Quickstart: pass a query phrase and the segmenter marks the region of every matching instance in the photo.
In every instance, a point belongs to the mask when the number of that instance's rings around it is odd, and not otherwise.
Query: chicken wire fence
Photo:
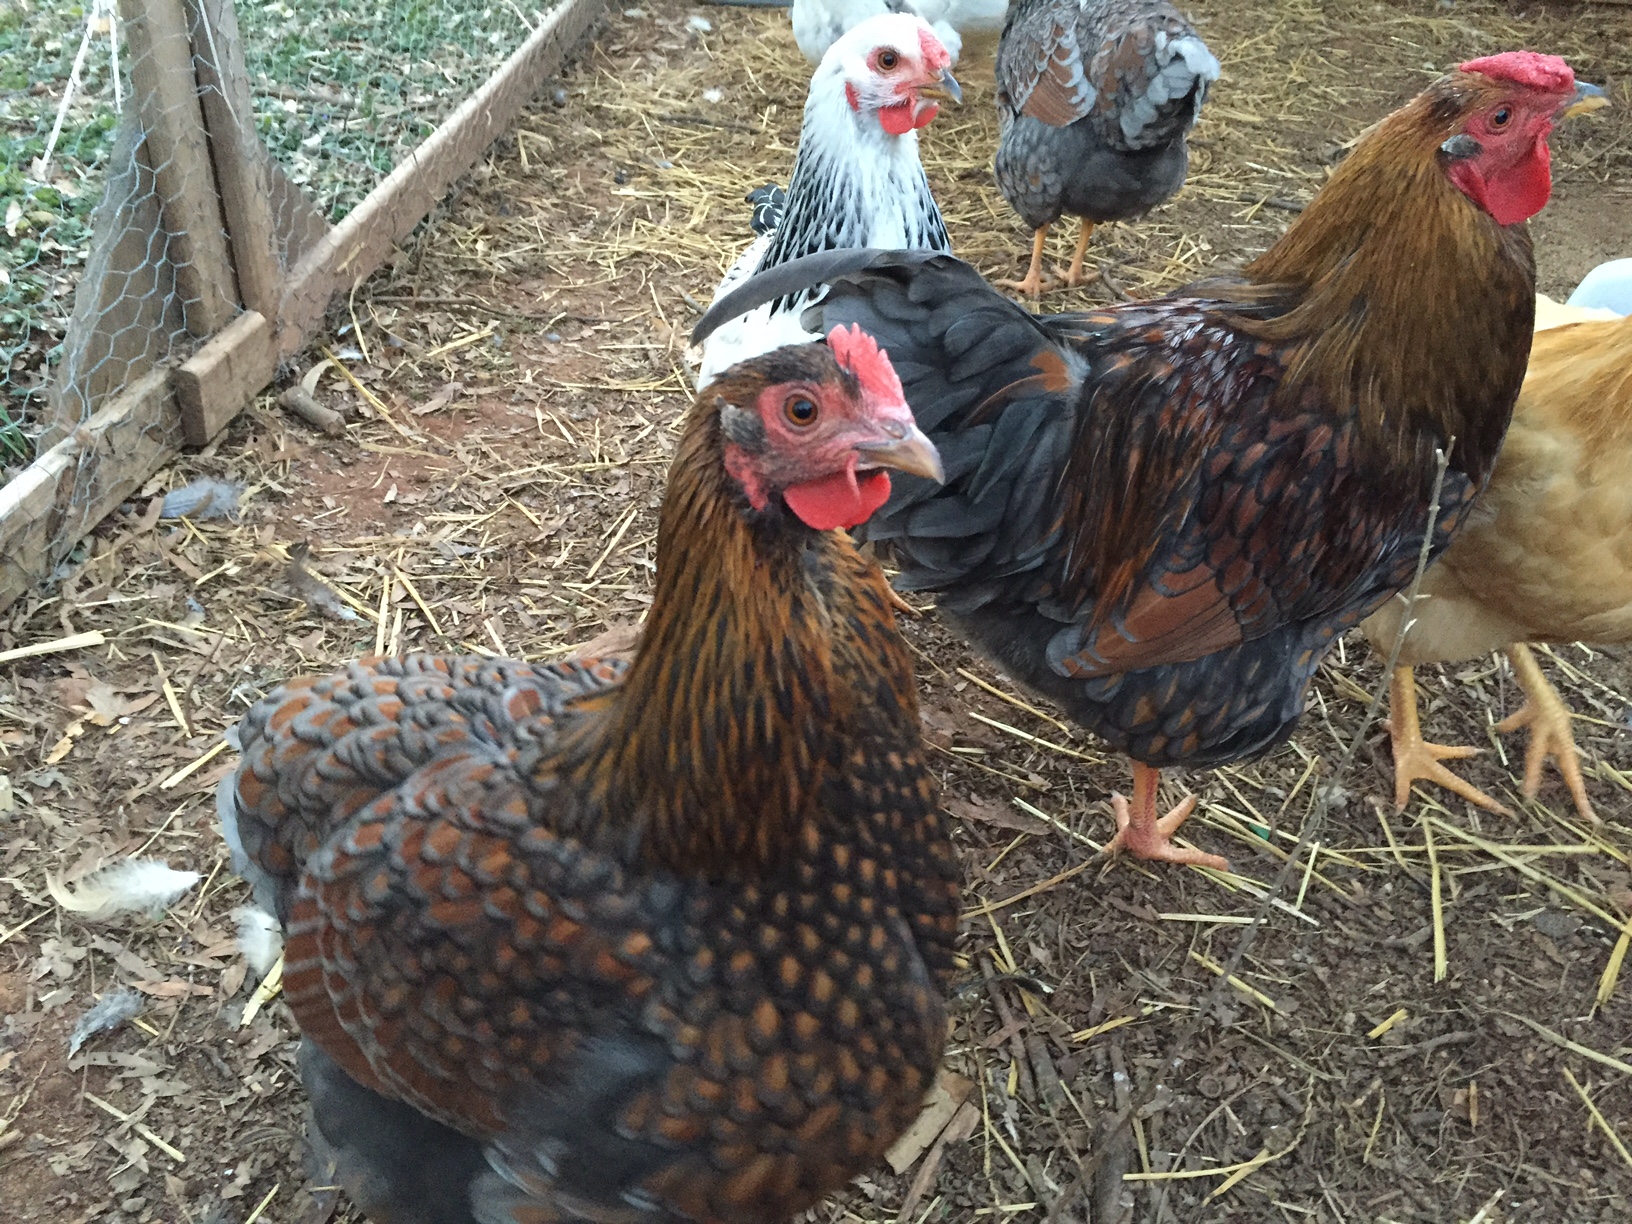
[[[281,314],[297,267],[388,180],[412,173],[426,141],[482,100],[519,109],[590,19],[565,20],[567,10],[599,11],[601,0],[562,0],[537,9],[506,0],[349,0],[343,7],[304,0],[97,0],[0,0],[0,208],[8,241],[0,245],[0,455],[10,498],[0,497],[0,517],[29,501],[86,530],[95,520],[72,512],[109,495],[109,481],[83,477],[112,450],[157,456],[140,482],[180,443],[175,412],[127,422],[118,439],[92,438],[80,428],[156,370],[197,361],[242,315],[256,310],[266,319],[265,351],[287,343],[291,325]],[[434,193],[408,187],[377,215],[387,251],[496,135],[487,116],[466,124],[480,144],[441,151]],[[61,482],[53,496],[14,488],[51,455],[80,478]],[[0,557],[43,578],[42,564],[0,527]],[[254,393],[241,358],[227,391],[194,390],[194,398]],[[319,317],[337,278],[318,275],[304,287]],[[85,445],[65,459],[50,448],[77,436]],[[495,83],[513,77],[507,97],[494,98]],[[173,388],[186,414],[186,385]]]

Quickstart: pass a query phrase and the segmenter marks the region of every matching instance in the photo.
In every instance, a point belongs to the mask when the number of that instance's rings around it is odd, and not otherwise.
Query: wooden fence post
[[[198,89],[213,167],[213,178],[226,228],[244,312],[176,370],[175,386],[187,443],[202,447],[239,412],[275,374],[277,358],[270,320],[275,316],[283,278],[276,245],[278,239],[271,192],[272,163],[255,131],[252,99],[233,0],[185,0],[191,20]]]
[[[235,11],[231,0],[186,0],[191,21],[198,88],[220,202],[237,277],[240,298],[245,308],[271,316],[275,309],[280,277],[265,153],[256,134],[252,99]]]
[[[225,325],[236,311],[239,295],[228,247],[198,95],[187,15],[182,0],[120,0],[135,96],[143,128],[145,159],[157,180],[168,247],[188,333],[199,338],[208,337]]]

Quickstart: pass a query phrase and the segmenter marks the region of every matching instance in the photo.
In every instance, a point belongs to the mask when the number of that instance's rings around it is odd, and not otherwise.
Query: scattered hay
[[[224,1201],[231,1218],[329,1218],[333,1195],[303,1191],[291,1021],[271,971],[251,970],[233,933],[244,890],[213,827],[212,789],[232,764],[222,731],[275,682],[371,651],[428,649],[553,658],[608,630],[631,635],[649,605],[657,506],[687,395],[679,357],[696,308],[747,239],[747,189],[788,177],[808,72],[779,13],[709,9],[716,34],[688,29],[689,6],[665,0],[644,17],[618,17],[562,84],[566,104],[536,109],[388,275],[353,295],[307,391],[348,423],[340,440],[307,431],[265,397],[224,442],[177,465],[99,530],[56,588],[17,605],[0,634],[0,770],[0,1014],[0,1176],[25,1219],[199,1220]],[[1401,814],[1386,803],[1386,742],[1371,733],[1341,794],[1328,791],[1333,764],[1356,733],[1382,673],[1357,640],[1334,654],[1296,741],[1262,760],[1183,778],[1203,799],[1190,836],[1233,855],[1239,875],[1103,862],[1106,794],[1126,784],[1125,764],[966,651],[929,616],[906,626],[920,666],[926,734],[944,778],[968,874],[964,986],[955,1001],[951,1069],[969,1082],[914,1167],[876,1173],[815,1214],[821,1221],[1082,1219],[1079,1176],[1101,1222],[1132,1206],[1140,1219],[1626,1219],[1632,1178],[1620,1152],[1632,1134],[1632,996],[1617,978],[1631,938],[1629,661],[1568,646],[1542,656],[1572,708],[1606,832],[1581,827],[1560,786],[1524,801],[1498,741],[1469,776],[1519,813],[1503,821],[1426,790]],[[1521,43],[1561,51],[1615,94],[1617,109],[1564,131],[1556,147],[1562,197],[1602,223],[1589,232],[1545,216],[1537,228],[1544,287],[1557,294],[1614,246],[1617,207],[1632,204],[1632,40],[1614,8],[1207,2],[1195,7],[1226,71],[1198,132],[1190,186],[1145,223],[1108,227],[1093,249],[1128,293],[1146,294],[1267,247],[1358,131],[1450,63]],[[1017,271],[1029,240],[989,179],[995,122],[989,60],[962,66],[966,102],[927,130],[923,153],[958,251],[992,275]],[[206,877],[163,920],[90,930],[52,905],[44,881],[140,853]],[[1501,662],[1420,671],[1424,721],[1439,735],[1480,739],[1514,700]],[[143,991],[144,1013],[61,1067],[72,1018],[121,981]],[[160,521],[161,496],[202,476],[244,485],[239,519]],[[1181,1067],[1170,1065],[1175,1040],[1228,971],[1222,999]],[[1248,956],[1230,967],[1237,941],[1283,869],[1288,879]],[[1288,868],[1287,857],[1323,794],[1332,806],[1317,847]],[[1147,1096],[1127,1145],[1112,1142],[1106,1121]],[[1106,300],[1096,288],[1046,297],[1049,310]]]

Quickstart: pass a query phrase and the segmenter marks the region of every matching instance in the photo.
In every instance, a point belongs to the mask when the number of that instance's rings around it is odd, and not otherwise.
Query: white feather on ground
[[[71,888],[48,872],[46,878],[48,891],[61,906],[88,921],[99,921],[125,913],[144,912],[157,917],[202,878],[198,872],[174,870],[162,861],[153,859],[127,859],[109,865],[83,878]]]
[[[260,977],[265,977],[283,951],[283,936],[276,919],[270,914],[255,906],[240,906],[232,912],[237,925],[237,943],[250,965]]]
[[[118,1028],[141,1011],[144,1000],[141,994],[127,987],[119,987],[108,992],[78,1019],[69,1037],[68,1056],[71,1060],[88,1039],[96,1034]]]

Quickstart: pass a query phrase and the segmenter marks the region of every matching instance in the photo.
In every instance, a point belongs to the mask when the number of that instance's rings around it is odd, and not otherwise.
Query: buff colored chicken
[[[1574,322],[1575,309],[1543,302],[1525,382],[1492,477],[1476,517],[1426,575],[1392,682],[1390,726],[1396,775],[1395,800],[1402,807],[1415,780],[1434,781],[1489,811],[1506,812],[1502,805],[1439,762],[1472,756],[1476,748],[1427,743],[1420,732],[1412,665],[1462,660],[1505,649],[1527,701],[1496,727],[1499,732],[1530,727],[1522,792],[1534,798],[1546,758],[1554,757],[1582,817],[1599,822],[1584,784],[1568,708],[1541,671],[1526,642],[1632,643],[1632,483],[1625,477],[1632,460],[1632,319]],[[1405,609],[1397,598],[1363,623],[1371,645],[1385,655],[1392,649]]]

